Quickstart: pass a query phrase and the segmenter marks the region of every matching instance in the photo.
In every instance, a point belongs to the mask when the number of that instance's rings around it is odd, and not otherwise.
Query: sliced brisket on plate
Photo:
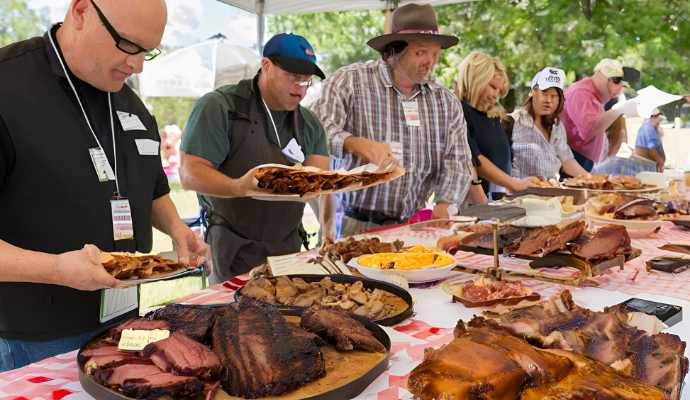
[[[508,254],[513,254],[527,256],[541,254],[548,243],[552,238],[557,237],[560,231],[554,224],[549,226],[526,229],[518,240],[505,246],[504,251]]]
[[[361,323],[343,311],[327,308],[320,309],[309,309],[304,312],[301,319],[300,325],[304,328],[321,336],[333,342],[338,350],[347,351],[356,349],[371,352],[384,352],[387,350],[380,341]]]
[[[221,377],[222,388],[230,395],[247,398],[254,398],[279,395],[299,387],[325,375],[325,364],[323,356],[313,339],[306,335],[294,334],[295,330],[274,306],[260,305],[245,297],[234,307],[227,307],[223,315],[218,317],[212,331],[213,350],[219,357],[224,367]]]
[[[147,318],[153,320],[160,320],[167,321],[171,326],[172,330],[179,330],[183,332],[191,338],[202,343],[208,343],[210,331],[216,316],[218,309],[210,307],[176,304],[172,304],[148,314]]]
[[[586,260],[596,260],[613,258],[619,255],[624,255],[628,254],[632,251],[630,238],[625,227],[618,225],[605,225],[598,230],[593,234],[586,234],[580,237],[571,247],[571,253]]]
[[[221,368],[220,361],[217,355],[212,352],[208,347],[190,338],[179,330],[172,333],[169,338],[149,344],[144,348],[143,353],[144,357],[149,357],[155,365],[165,372],[172,372],[178,375],[200,377],[203,379],[211,379],[215,378],[219,375]]]
[[[543,254],[549,254],[561,250],[567,249],[567,244],[581,236],[585,229],[585,221],[575,221],[560,229],[558,234],[549,240],[546,247],[543,250]]]
[[[120,389],[125,395],[139,399],[156,399],[165,396],[170,396],[176,398],[189,398],[201,394],[204,386],[202,382],[196,378],[178,376],[164,372],[154,365],[126,364],[113,368],[103,369],[95,371],[94,377],[100,383],[114,389]]]

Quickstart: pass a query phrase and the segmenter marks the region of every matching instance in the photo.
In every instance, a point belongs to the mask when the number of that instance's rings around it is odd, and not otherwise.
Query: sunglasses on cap
[[[115,42],[117,48],[122,51],[130,55],[136,55],[141,53],[145,53],[144,59],[147,61],[151,60],[162,53],[159,48],[147,49],[122,37],[115,29],[102,12],[93,0],[90,0],[100,20]]]
[[[623,77],[613,77],[608,79],[615,84],[621,84],[623,81]]]

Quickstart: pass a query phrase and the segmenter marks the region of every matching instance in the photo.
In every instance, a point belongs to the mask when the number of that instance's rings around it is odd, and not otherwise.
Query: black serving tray
[[[289,278],[301,278],[307,282],[317,282],[327,276],[334,282],[339,283],[354,283],[362,280],[364,288],[369,289],[381,289],[393,294],[401,298],[408,304],[408,308],[399,314],[388,318],[372,321],[378,324],[386,326],[392,326],[410,317],[413,313],[413,300],[409,292],[399,286],[386,282],[363,277],[340,274],[328,275],[305,274],[284,275]],[[282,310],[303,310],[304,307],[291,306],[276,304],[275,306]],[[235,300],[239,301],[243,296],[241,288],[235,292]],[[276,277],[269,277],[268,280],[274,280]]]
[[[310,397],[304,399],[306,400],[339,400],[353,398],[360,394],[365,389],[383,372],[388,368],[390,356],[391,342],[390,338],[384,330],[377,324],[359,316],[351,316],[360,322],[383,344],[387,351],[385,357],[364,374],[358,378],[346,384],[326,392]],[[81,359],[80,355],[87,345],[99,338],[110,330],[110,326],[109,328],[91,338],[88,343],[81,347],[77,355],[79,370],[79,381],[83,389],[90,395],[99,400],[135,400],[135,399],[100,384],[90,375],[84,373],[84,363],[79,361]],[[301,316],[303,309],[280,309],[281,314],[287,316]],[[198,307],[220,307],[227,306],[226,303],[221,305],[201,305]],[[202,395],[193,400],[204,400]]]

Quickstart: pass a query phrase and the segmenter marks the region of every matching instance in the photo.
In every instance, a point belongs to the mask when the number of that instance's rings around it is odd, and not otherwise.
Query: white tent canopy
[[[246,11],[260,15],[279,15],[284,14],[352,10],[379,9],[383,10],[388,9],[393,9],[400,5],[404,5],[408,3],[419,3],[430,4],[436,6],[464,2],[473,0],[359,0],[333,1],[325,0],[218,0],[224,3],[240,8]]]
[[[219,1],[257,15],[257,41],[259,50],[263,49],[264,25],[264,17],[267,15],[273,15],[322,12],[334,11],[365,10],[377,9],[382,10],[391,10],[403,5],[410,3],[419,3],[430,4],[434,6],[438,6],[456,3],[468,2],[477,0],[227,0],[217,0]]]
[[[216,88],[223,85],[236,83],[242,79],[252,77],[260,67],[260,58],[255,49],[230,44],[222,39],[211,39],[194,45],[180,49],[147,63],[146,68],[138,77],[140,95],[146,97],[199,97]]]

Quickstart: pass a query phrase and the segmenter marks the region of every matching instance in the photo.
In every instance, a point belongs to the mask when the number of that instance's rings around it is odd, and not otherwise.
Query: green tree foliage
[[[690,2],[686,0],[482,0],[473,2],[437,7],[439,22],[445,31],[459,36],[461,44],[444,52],[436,72],[441,82],[450,87],[457,74],[457,68],[462,58],[472,50],[478,49],[499,57],[507,67],[514,92],[507,102],[509,107],[519,101],[526,92],[526,86],[534,74],[543,67],[549,65],[563,68],[572,82],[577,77],[590,75],[594,66],[602,58],[616,58],[642,71],[642,81],[635,86],[639,88],[652,84],[663,90],[675,93],[689,93],[690,63],[686,62],[690,49]],[[302,34],[313,42],[324,59],[323,64],[329,72],[350,62],[375,58],[376,54],[365,45],[366,41],[382,31],[384,13],[372,11],[290,15],[270,18],[269,25],[271,32],[290,31]]]
[[[29,9],[25,0],[2,0],[0,3],[0,47],[41,34],[45,23],[35,12]]]
[[[278,16],[270,18],[267,38],[278,32],[292,32],[306,37],[315,48],[319,64],[328,76],[340,67],[359,61],[377,58],[377,52],[364,44],[370,39],[383,33],[384,15],[381,11],[360,11],[358,12],[336,12],[318,13]]]

